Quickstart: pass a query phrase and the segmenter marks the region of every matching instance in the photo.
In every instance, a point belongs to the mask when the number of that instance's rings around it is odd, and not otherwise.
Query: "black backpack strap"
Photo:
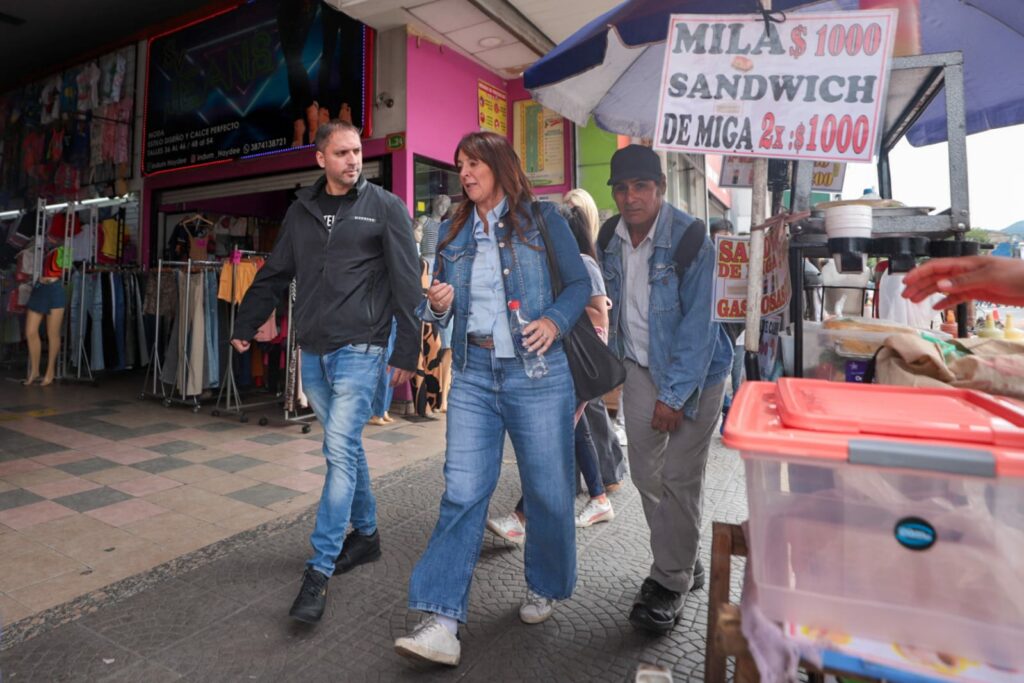
[[[674,253],[674,257],[680,276],[695,259],[703,245],[707,233],[704,221],[696,219],[686,229],[678,244]]]
[[[597,239],[598,257],[602,257],[609,244],[621,217],[618,214],[613,216],[604,222],[599,230]]]

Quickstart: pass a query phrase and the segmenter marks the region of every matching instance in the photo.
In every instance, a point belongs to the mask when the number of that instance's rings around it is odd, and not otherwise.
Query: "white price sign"
[[[661,85],[654,148],[667,151],[847,162],[870,162],[878,147],[897,19],[897,10],[873,10],[857,12],[790,14],[784,22],[766,22],[761,15],[673,15],[670,20]]]

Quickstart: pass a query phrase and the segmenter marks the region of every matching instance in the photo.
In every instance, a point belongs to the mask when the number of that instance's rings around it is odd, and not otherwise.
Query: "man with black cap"
[[[721,409],[725,381],[732,367],[733,347],[723,328],[712,320],[714,252],[703,223],[665,202],[666,179],[657,154],[647,147],[631,144],[612,155],[610,185],[620,214],[606,221],[597,240],[610,300],[609,346],[624,360],[627,370],[623,399],[631,476],[639,490],[650,531],[654,562],[636,597],[629,619],[633,626],[658,633],[669,633],[681,614],[684,594],[704,585],[704,572],[698,557],[704,472],[710,444]]]

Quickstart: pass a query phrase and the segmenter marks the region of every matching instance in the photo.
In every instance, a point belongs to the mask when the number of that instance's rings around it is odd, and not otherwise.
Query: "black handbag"
[[[627,369],[598,335],[588,315],[583,311],[572,329],[562,336],[564,346],[578,401],[587,402],[603,396],[625,382]],[[545,244],[545,249],[549,266],[553,299],[557,299],[563,288],[557,261],[551,246],[547,224],[536,202],[532,207],[536,224]]]

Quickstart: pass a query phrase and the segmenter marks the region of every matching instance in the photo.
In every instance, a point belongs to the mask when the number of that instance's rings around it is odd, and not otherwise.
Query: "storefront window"
[[[457,171],[453,166],[417,156],[414,160],[415,188],[415,199],[413,209],[414,217],[430,213],[432,202],[435,197],[442,194],[448,195],[452,200],[453,207],[462,200],[462,190]]]

